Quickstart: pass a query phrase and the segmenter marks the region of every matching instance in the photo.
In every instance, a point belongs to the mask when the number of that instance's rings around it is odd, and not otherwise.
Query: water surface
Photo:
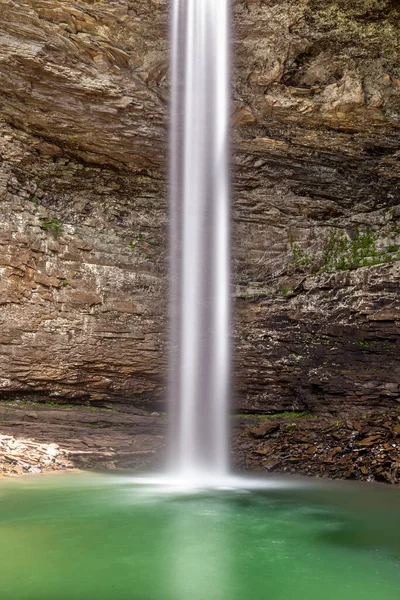
[[[73,475],[36,478],[0,482],[0,598],[6,600],[235,600],[398,600],[400,596],[399,490],[369,486],[314,486],[307,482],[283,482],[262,490],[218,490],[197,492],[134,484],[130,477]]]

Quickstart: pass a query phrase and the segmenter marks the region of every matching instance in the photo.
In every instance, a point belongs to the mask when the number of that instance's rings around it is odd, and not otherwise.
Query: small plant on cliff
[[[55,235],[59,234],[61,230],[63,225],[63,221],[53,218],[42,218],[40,219],[42,223],[41,228],[43,231],[47,231]]]
[[[286,297],[287,296],[293,292],[293,288],[282,288],[279,292],[281,295]]]
[[[295,433],[299,428],[299,426],[298,425],[294,423],[289,423],[291,424],[286,424],[285,427],[286,432],[290,434],[293,433]]]
[[[329,423],[334,427],[339,428],[340,428],[344,426],[345,422],[340,420],[336,421],[334,420]]]
[[[132,249],[136,248],[137,244],[143,241],[143,236],[142,232],[138,232],[135,239],[130,241],[129,244],[129,245]]]
[[[289,241],[292,256],[289,265],[290,269],[297,270],[308,267],[314,262],[315,258],[314,254],[308,254],[291,238]]]
[[[156,246],[160,245],[156,242],[151,240],[146,240],[144,237],[142,232],[139,232],[134,240],[129,241],[129,246],[134,249],[138,244],[142,242],[154,247],[158,247]]]
[[[355,342],[354,343],[354,344],[359,346],[362,347],[369,347],[370,345],[371,344],[367,341],[357,341]]]
[[[322,260],[323,264],[321,271],[328,271],[355,269],[360,267],[369,266],[394,261],[400,260],[400,255],[398,251],[398,246],[389,243],[386,247],[379,248],[377,243],[378,239],[378,232],[370,228],[361,230],[358,226],[351,236],[343,230],[330,230],[329,239],[324,251]]]

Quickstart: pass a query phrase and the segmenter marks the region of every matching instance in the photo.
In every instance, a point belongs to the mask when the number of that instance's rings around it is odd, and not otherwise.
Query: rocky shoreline
[[[101,407],[21,402],[1,402],[0,409],[0,476],[14,476],[75,469],[109,471],[124,469],[140,472],[162,468],[166,447],[167,419],[165,414],[147,411],[127,405],[109,408],[105,406]],[[393,484],[400,484],[400,411],[395,409],[386,412],[361,414],[343,420],[294,412],[271,415],[233,415],[232,455],[231,460],[236,471],[281,474],[298,474],[320,478],[360,480]]]
[[[343,420],[336,418],[317,417],[303,413],[286,414],[273,418],[253,417],[239,419],[234,438],[233,454],[236,467],[242,470],[305,475],[320,478],[361,480],[394,484],[400,484],[400,411],[394,410],[385,412],[362,414]]]
[[[73,469],[88,470],[111,470],[128,468],[137,471],[157,467],[162,456],[165,443],[166,420],[164,416],[134,408],[121,406],[117,409],[74,405],[55,405],[51,403],[2,402],[0,406],[0,474],[11,476]]]

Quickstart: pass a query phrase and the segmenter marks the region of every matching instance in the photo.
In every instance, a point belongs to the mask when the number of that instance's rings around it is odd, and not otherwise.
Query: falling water
[[[229,389],[230,354],[229,331],[230,322],[229,219],[228,136],[229,88],[229,0],[173,0],[172,29],[172,81],[170,164],[171,209],[170,244],[171,378],[170,383],[171,417],[171,460],[174,471],[181,477],[195,479],[220,478],[227,473],[228,465],[227,409]]]

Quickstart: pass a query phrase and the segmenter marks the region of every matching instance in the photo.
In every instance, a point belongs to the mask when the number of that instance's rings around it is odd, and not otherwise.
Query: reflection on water
[[[379,487],[335,484],[319,485],[290,480],[266,486],[264,490],[201,491],[185,493],[172,489],[133,484],[128,477],[72,476],[43,478],[0,483],[0,598],[6,600],[257,600],[265,598],[276,600],[356,600],[398,600],[400,591],[399,490]]]
[[[169,550],[172,561],[169,579],[169,585],[171,598],[179,599],[184,598],[195,600],[227,600],[229,596],[228,589],[232,587],[234,574],[229,565],[229,530],[223,525],[224,516],[210,504],[193,513],[193,508],[190,503],[179,510],[172,521],[173,527],[170,540]]]

